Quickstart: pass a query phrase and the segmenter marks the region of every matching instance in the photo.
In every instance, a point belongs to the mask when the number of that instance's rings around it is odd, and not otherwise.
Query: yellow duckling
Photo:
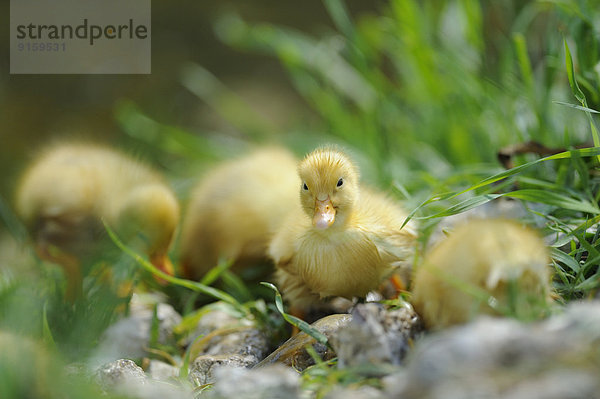
[[[429,329],[439,329],[466,322],[479,314],[497,315],[504,311],[517,311],[526,316],[540,316],[536,312],[544,309],[550,298],[551,291],[550,284],[549,255],[543,241],[531,230],[511,221],[496,219],[481,219],[468,222],[451,233],[449,237],[436,246],[425,258],[422,264],[416,271],[413,283],[412,303]]]
[[[228,259],[235,260],[236,265],[241,266],[268,259],[266,251],[270,239],[297,199],[297,189],[299,182],[296,170],[297,160],[288,150],[274,147],[256,151],[244,157],[223,164],[212,171],[201,181],[192,194],[182,229],[181,240],[181,262],[185,275],[189,278],[198,279],[218,263],[219,259]]]
[[[103,255],[108,244],[102,219],[128,243],[148,254],[152,263],[165,272],[173,275],[173,267],[167,254],[179,217],[179,205],[173,193],[165,184],[159,175],[148,167],[125,155],[108,148],[94,145],[69,143],[52,146],[42,153],[24,173],[16,193],[16,210],[28,228],[35,242],[37,252],[41,258],[60,264],[65,270],[67,278],[67,297],[72,300],[81,294],[82,264]]]
[[[401,228],[407,214],[393,201],[381,194],[360,187],[358,170],[348,156],[334,148],[321,148],[311,153],[299,164],[298,171],[300,179],[300,206],[296,206],[274,237],[269,248],[269,253],[277,268],[275,277],[284,296],[291,305],[292,312],[301,313],[311,305],[326,297],[339,296],[348,298],[365,296],[369,291],[377,289],[383,280],[395,272],[405,272],[409,270],[416,237],[415,226],[410,223]]]

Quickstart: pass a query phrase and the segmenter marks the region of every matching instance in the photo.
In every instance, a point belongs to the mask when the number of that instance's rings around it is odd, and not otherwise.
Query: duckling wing
[[[374,234],[370,237],[377,249],[380,257],[384,263],[387,263],[393,266],[399,266],[409,262],[414,253],[414,242],[416,237],[411,234],[400,231],[398,232],[388,232],[385,234]]]
[[[409,277],[410,273],[417,235],[416,227],[412,221],[402,227],[407,214],[396,202],[377,192],[365,189],[361,194],[359,213],[357,219],[360,227],[374,244],[383,263],[389,266],[389,273],[399,273],[403,276]]]
[[[382,263],[387,266],[382,277],[386,278],[394,274],[398,275],[401,279],[404,286],[408,286],[412,272],[412,268],[414,252],[414,236],[409,234],[393,233],[389,233],[384,235],[374,234],[370,237],[377,250]]]

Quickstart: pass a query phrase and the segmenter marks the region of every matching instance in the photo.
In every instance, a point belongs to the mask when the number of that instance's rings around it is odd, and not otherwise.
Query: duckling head
[[[180,212],[179,205],[174,195],[168,188],[161,184],[147,184],[132,189],[126,196],[118,207],[115,220],[119,233],[133,242],[136,248],[142,250],[149,255],[151,263],[160,270],[170,275],[174,275],[174,268],[168,256],[168,251],[177,226]]]
[[[336,149],[328,148],[318,149],[307,155],[305,159],[301,162],[298,169],[301,182],[300,197],[302,208],[311,219],[314,227],[320,230],[324,230],[332,226],[342,226],[347,220],[358,197],[358,171],[348,156]]]

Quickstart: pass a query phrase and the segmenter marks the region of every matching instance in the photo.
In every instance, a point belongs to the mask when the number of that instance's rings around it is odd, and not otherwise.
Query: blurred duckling
[[[262,261],[269,261],[266,252],[269,241],[297,199],[297,189],[299,182],[296,170],[297,160],[290,152],[282,148],[272,147],[255,151],[241,158],[226,162],[207,174],[193,191],[183,224],[181,238],[181,262],[184,274],[189,278],[199,279],[222,259],[234,260],[237,269]]]
[[[517,316],[538,317],[540,312],[547,308],[551,294],[548,250],[541,238],[531,230],[515,222],[501,219],[482,219],[470,221],[459,227],[431,251],[416,270],[413,283],[412,304],[423,319],[426,326],[431,329],[441,329],[449,326],[466,322],[479,314],[497,315],[503,312],[518,312]]]
[[[16,193],[16,210],[28,228],[35,242],[36,250],[40,257],[60,265],[64,268],[67,279],[66,297],[74,301],[81,293],[85,262],[103,256],[106,249],[115,247],[107,238],[102,219],[127,243],[147,254],[154,265],[166,273],[173,274],[173,267],[167,255],[179,218],[179,205],[173,193],[157,173],[141,163],[121,153],[109,148],[90,144],[63,143],[48,148],[35,160],[22,177]]]
[[[376,290],[383,281],[395,272],[405,273],[409,271],[417,235],[415,227],[412,222],[401,228],[406,217],[404,209],[382,194],[363,188],[359,184],[359,172],[349,157],[335,148],[320,148],[309,154],[298,165],[300,201],[273,238],[268,251],[277,268],[275,278],[284,297],[290,304],[292,312],[300,315],[324,298],[336,296],[348,298],[365,297],[369,291]]]

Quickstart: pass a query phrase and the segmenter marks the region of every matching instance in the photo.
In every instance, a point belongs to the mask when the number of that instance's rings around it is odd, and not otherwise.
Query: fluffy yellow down
[[[301,311],[323,298],[332,296],[353,297],[364,297],[369,291],[377,289],[385,278],[398,271],[406,273],[410,269],[416,236],[414,225],[410,224],[400,229],[407,215],[400,206],[380,193],[362,188],[359,184],[358,170],[349,157],[335,148],[321,148],[309,154],[298,166],[300,201],[273,238],[269,248],[269,254],[277,267],[276,280],[285,298],[293,308]]]
[[[456,324],[463,323],[482,313],[496,315],[503,309],[516,306],[519,312],[535,311],[535,307],[548,301],[551,290],[550,283],[549,256],[545,245],[535,232],[512,221],[483,219],[471,221],[458,228],[428,254],[416,271],[413,283],[412,303],[428,328],[439,329]]]
[[[175,196],[159,175],[147,166],[126,155],[107,147],[89,144],[71,143],[62,143],[50,147],[39,154],[22,176],[16,192],[15,201],[16,210],[30,231],[40,256],[63,265],[68,275],[73,274],[70,289],[73,296],[81,276],[80,265],[85,258],[103,255],[106,242],[105,232],[100,220],[105,220],[120,236],[139,250],[145,251],[156,265],[166,271],[172,272],[172,267],[167,257],[167,252],[179,219],[179,206]],[[52,248],[59,249],[59,254]]]
[[[238,267],[267,259],[266,252],[269,241],[297,200],[299,181],[296,171],[297,161],[290,152],[282,148],[273,147],[259,150],[241,158],[224,163],[208,173],[193,191],[186,214],[181,237],[181,262],[187,277],[198,279],[215,266],[220,258],[235,260]]]

